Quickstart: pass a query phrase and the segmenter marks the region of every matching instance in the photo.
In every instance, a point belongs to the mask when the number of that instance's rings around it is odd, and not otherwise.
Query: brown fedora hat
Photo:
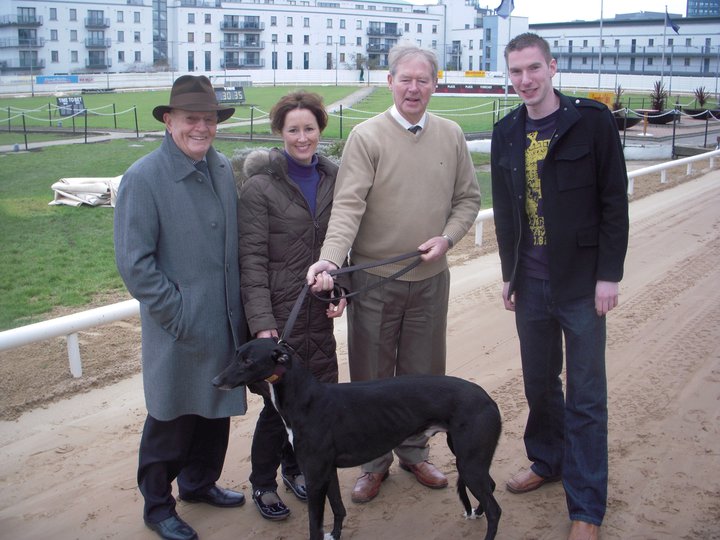
[[[234,107],[224,107],[219,104],[210,80],[205,76],[183,75],[174,81],[171,91],[169,105],[161,105],[154,108],[152,114],[159,122],[164,122],[163,115],[173,109],[179,109],[198,112],[217,111],[218,117],[218,122],[223,122],[232,116],[235,111]]]

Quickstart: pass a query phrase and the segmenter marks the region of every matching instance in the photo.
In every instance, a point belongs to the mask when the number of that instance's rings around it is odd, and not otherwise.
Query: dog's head
[[[213,385],[224,390],[229,390],[241,385],[248,385],[263,381],[274,382],[273,378],[278,376],[279,372],[284,371],[290,362],[290,350],[288,346],[271,338],[259,338],[246,343],[237,351],[234,359],[228,367],[213,379]]]

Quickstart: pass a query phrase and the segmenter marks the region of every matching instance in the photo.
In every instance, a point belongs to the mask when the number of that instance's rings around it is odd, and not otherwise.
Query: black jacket
[[[321,176],[317,191],[315,216],[311,214],[309,206],[297,184],[288,177],[286,158],[280,149],[254,151],[245,159],[244,172],[247,179],[240,187],[238,211],[239,249],[241,272],[241,290],[250,331],[253,336],[259,331],[276,328],[281,335],[291,310],[303,287],[308,267],[319,259],[320,249],[324,240],[331,211],[337,166],[327,158],[319,156],[318,169]],[[294,348],[305,365],[322,382],[337,382],[338,375],[333,323],[326,315],[327,304],[316,299],[308,293],[287,342]]]
[[[560,109],[557,124],[544,161],[541,179],[545,227],[549,252],[549,269],[551,288],[555,301],[569,300],[594,293],[597,280],[618,282],[622,279],[624,262],[628,241],[628,226],[627,175],[622,147],[614,119],[606,106],[590,99],[568,97],[556,92],[560,98]],[[522,231],[521,217],[525,207],[525,125],[528,109],[522,105],[496,123],[492,137],[491,162],[494,217],[504,282],[510,281],[510,293],[514,290]]]

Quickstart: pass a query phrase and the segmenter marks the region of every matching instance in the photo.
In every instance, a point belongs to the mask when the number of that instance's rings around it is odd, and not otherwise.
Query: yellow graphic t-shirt
[[[549,279],[547,246],[548,242],[545,224],[541,178],[543,166],[556,125],[557,112],[538,120],[526,119],[525,179],[525,204],[523,238],[521,245],[520,262],[521,269],[526,276],[542,279]]]

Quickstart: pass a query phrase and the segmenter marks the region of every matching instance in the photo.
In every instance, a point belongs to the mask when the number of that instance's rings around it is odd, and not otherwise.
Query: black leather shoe
[[[283,482],[287,490],[292,491],[297,498],[302,501],[307,501],[307,493],[306,489],[305,478],[303,474],[291,475],[286,476],[285,474],[281,474]]]
[[[278,521],[286,519],[291,514],[290,510],[279,497],[275,490],[253,490],[252,497],[262,517],[269,520]]]
[[[145,521],[146,526],[157,533],[162,538],[168,540],[197,540],[198,536],[195,530],[178,516],[172,516],[164,520],[154,523]]]
[[[242,493],[228,489],[222,488],[216,485],[213,486],[202,492],[198,492],[187,495],[181,497],[182,500],[191,503],[196,503],[200,502],[219,507],[237,507],[242,506],[245,502],[245,497]]]

